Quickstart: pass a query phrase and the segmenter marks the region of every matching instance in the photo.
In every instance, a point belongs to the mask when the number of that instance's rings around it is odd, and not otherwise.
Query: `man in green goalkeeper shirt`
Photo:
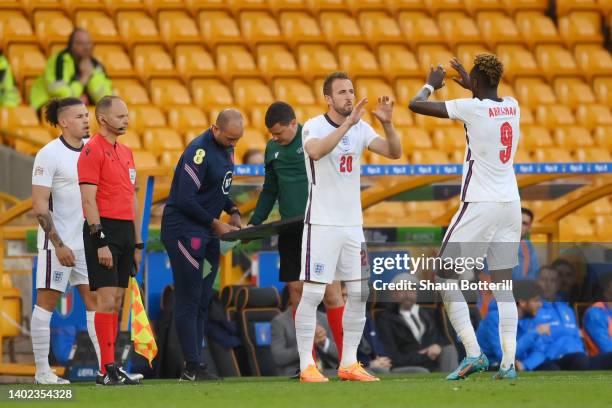
[[[308,185],[302,141],[302,125],[298,124],[293,108],[285,102],[274,102],[268,109],[265,116],[265,124],[272,136],[266,147],[265,154],[265,181],[253,215],[249,223],[253,225],[259,225],[267,219],[277,200],[278,200],[281,219],[286,219],[304,214],[308,195]],[[291,303],[297,306],[301,297],[302,285],[300,279],[303,223],[300,223],[279,235],[278,248],[280,259],[280,272],[279,280],[287,284]],[[342,344],[342,318],[344,307],[339,281],[335,281],[332,285],[327,286],[324,299],[329,324],[340,355]]]

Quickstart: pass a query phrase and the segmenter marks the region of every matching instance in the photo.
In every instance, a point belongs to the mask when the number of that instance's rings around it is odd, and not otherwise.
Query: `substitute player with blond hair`
[[[367,372],[357,360],[357,350],[364,329],[369,276],[362,275],[362,259],[367,262],[360,193],[360,171],[362,154],[365,149],[392,159],[399,159],[401,155],[401,143],[392,123],[393,101],[387,96],[379,97],[376,109],[372,112],[382,125],[386,139],[379,137],[372,127],[362,119],[368,99],[363,98],[355,105],[355,94],[352,82],[344,72],[334,72],[324,80],[323,91],[328,107],[327,113],[308,120],[304,125],[302,134],[309,190],[302,244],[302,267],[300,280],[304,281],[303,292],[296,314],[296,334],[300,359],[300,378],[302,382],[325,382],[329,380],[318,371],[313,359],[312,352],[316,323],[316,311],[324,296],[326,285],[335,280],[345,281],[348,294],[343,316],[343,335],[342,356],[338,373],[340,379],[352,381],[377,381],[378,379]]]
[[[521,230],[521,204],[513,163],[520,135],[520,109],[517,101],[511,97],[499,97],[498,88],[503,72],[503,65],[495,55],[481,54],[475,57],[474,66],[469,74],[455,57],[450,64],[459,74],[460,78],[453,78],[458,84],[472,92],[474,97],[443,102],[426,101],[434,91],[444,86],[445,72],[441,65],[431,69],[426,84],[411,101],[409,107],[416,113],[434,117],[455,119],[463,122],[467,141],[461,189],[461,204],[446,233],[440,251],[440,257],[485,257],[492,276],[492,281],[498,283],[512,278],[512,270],[518,263],[518,248]],[[486,356],[482,353],[470,320],[468,307],[460,289],[442,291],[443,300],[450,320],[466,350],[466,357],[455,371],[448,375],[449,380],[463,379],[475,372],[487,369],[489,364]],[[518,314],[511,288],[492,290],[499,308],[499,332],[503,355],[500,368],[494,379],[516,378],[515,364],[516,340]],[[458,275],[451,271],[438,271],[439,280],[456,284]]]

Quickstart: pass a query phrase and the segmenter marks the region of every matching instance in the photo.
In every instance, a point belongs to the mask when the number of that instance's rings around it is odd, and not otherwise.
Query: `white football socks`
[[[437,278],[441,282],[452,282],[456,284],[457,289],[454,289],[441,291],[442,298],[450,321],[461,342],[465,348],[467,357],[478,357],[481,353],[480,347],[477,340],[475,332],[470,319],[469,308],[462,293],[458,288],[458,281],[454,280]]]
[[[89,336],[94,348],[97,357],[98,367],[100,368],[101,361],[101,357],[100,348],[95,327],[95,311],[87,311],[86,312],[87,328]]]
[[[516,303],[513,294],[511,290],[492,290],[498,306],[499,316],[499,334],[500,342],[503,354],[502,360],[500,365],[502,369],[508,369],[513,363],[514,365],[517,343],[517,335],[518,313]]]
[[[50,322],[53,313],[48,311],[37,305],[35,305],[32,313],[31,324],[31,335],[34,357],[36,368],[36,372],[41,374],[51,371],[48,358],[49,357],[50,341]]]
[[[295,318],[296,336],[298,349],[300,360],[300,370],[303,371],[310,365],[315,365],[312,353],[313,349],[314,336],[316,327],[316,315],[318,306],[322,301],[324,296],[326,285],[304,282],[302,296],[296,312]]]
[[[348,295],[343,315],[343,339],[342,358],[340,363],[340,367],[346,368],[357,362],[357,350],[362,337],[366,320],[365,311],[366,313],[366,303],[368,296],[369,290],[367,281],[349,281],[345,283]]]

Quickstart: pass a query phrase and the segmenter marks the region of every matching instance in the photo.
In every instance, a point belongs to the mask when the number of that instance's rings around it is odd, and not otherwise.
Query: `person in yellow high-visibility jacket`
[[[13,107],[19,105],[21,101],[20,93],[15,86],[9,63],[0,49],[0,107]]]
[[[78,97],[82,99],[85,104],[96,104],[103,96],[112,94],[112,85],[101,63],[93,57],[93,43],[89,34],[86,30],[76,28],[70,35],[67,48],[55,54],[47,61],[44,72],[34,83],[30,92],[30,105],[40,113],[40,109],[52,98]]]

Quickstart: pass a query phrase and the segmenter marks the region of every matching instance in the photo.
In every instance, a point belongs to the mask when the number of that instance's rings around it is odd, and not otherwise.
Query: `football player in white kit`
[[[316,321],[316,309],[323,299],[326,285],[335,280],[345,281],[348,295],[343,316],[343,350],[338,373],[340,379],[352,381],[378,381],[357,362],[356,353],[364,328],[369,276],[362,276],[362,257],[366,261],[365,240],[362,228],[363,221],[360,192],[360,170],[362,153],[366,149],[392,159],[399,159],[401,155],[401,142],[392,124],[393,101],[387,96],[378,97],[377,107],[372,113],[380,122],[386,138],[379,137],[372,127],[362,120],[367,99],[363,98],[356,105],[353,84],[345,73],[337,72],[329,75],[324,81],[323,92],[328,105],[328,112],[305,122],[302,133],[309,188],[302,245],[302,267],[300,279],[304,281],[302,297],[296,312],[296,333],[300,362],[300,378],[302,382],[325,382],[329,381],[318,370],[313,359],[312,352]]]
[[[48,123],[61,129],[61,136],[45,145],[37,154],[33,165],[32,186],[32,200],[33,210],[40,225],[38,231],[38,260],[36,278],[37,300],[32,313],[31,326],[31,335],[36,367],[35,382],[39,384],[69,384],[68,380],[59,377],[53,373],[49,365],[48,357],[50,345],[50,321],[58,300],[69,284],[77,287],[86,307],[87,327],[89,335],[100,362],[100,352],[94,324],[94,312],[96,304],[95,294],[90,291],[83,244],[82,227],[84,220],[81,204],[81,198],[77,172],[77,162],[89,129],[88,109],[79,98],[52,99],[46,106],[45,115]]]
[[[498,95],[498,87],[503,71],[503,65],[495,55],[481,54],[475,57],[474,66],[469,74],[457,59],[451,60],[451,65],[459,74],[459,78],[452,78],[459,84],[473,93],[473,97],[442,102],[426,101],[434,90],[444,86],[445,71],[442,66],[432,67],[426,84],[411,101],[409,107],[415,113],[442,118],[454,119],[463,122],[467,140],[460,197],[461,204],[444,237],[440,252],[441,257],[485,257],[492,276],[492,282],[510,281],[512,270],[518,263],[518,246],[520,239],[522,217],[519,193],[513,166],[513,161],[520,137],[520,109],[517,101],[511,97]],[[442,291],[442,297],[450,320],[466,350],[466,357],[455,371],[448,375],[447,379],[454,380],[462,379],[475,372],[486,370],[489,364],[487,358],[481,351],[470,321],[468,307],[460,289]],[[498,306],[500,319],[499,332],[503,355],[499,371],[495,374],[494,379],[516,379],[515,360],[517,324],[517,308],[511,288],[492,290]],[[458,277],[453,271],[438,271],[438,280],[456,283]]]

